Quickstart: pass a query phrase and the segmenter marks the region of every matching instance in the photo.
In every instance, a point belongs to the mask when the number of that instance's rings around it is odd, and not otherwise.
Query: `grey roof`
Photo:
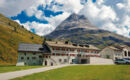
[[[24,43],[20,43],[19,46],[18,51],[20,51],[25,52],[23,51],[28,52],[44,52],[49,53],[50,52],[49,48],[45,45],[38,44],[34,44]]]

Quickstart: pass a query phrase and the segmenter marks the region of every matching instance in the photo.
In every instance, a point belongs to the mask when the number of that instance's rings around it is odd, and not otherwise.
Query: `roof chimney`
[[[69,44],[69,41],[65,41],[65,44]]]

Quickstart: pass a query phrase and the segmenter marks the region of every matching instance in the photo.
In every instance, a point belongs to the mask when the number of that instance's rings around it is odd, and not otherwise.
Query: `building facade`
[[[101,50],[96,47],[92,45],[82,45],[65,43],[59,42],[55,42],[47,41],[42,44],[43,45],[37,44],[27,44],[23,43],[19,44],[18,53],[18,60],[16,65],[52,65],[69,64],[89,64],[90,62],[90,57],[100,57],[99,53],[100,51]]]
[[[110,59],[114,60],[124,58],[130,58],[130,47],[129,47],[125,45],[121,45],[119,46],[115,46],[117,47],[111,46],[109,46],[103,49],[100,53],[101,57],[104,58]]]

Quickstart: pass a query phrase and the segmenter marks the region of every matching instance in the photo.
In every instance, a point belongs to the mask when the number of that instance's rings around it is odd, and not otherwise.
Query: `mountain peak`
[[[80,28],[87,29],[98,29],[96,26],[92,25],[90,21],[87,19],[89,18],[87,18],[83,15],[79,15],[75,13],[72,14],[59,25],[56,29],[57,30],[65,30],[69,29],[67,30]]]
[[[85,20],[89,20],[83,15],[79,15],[75,13],[72,14],[65,20],[70,21],[78,21],[82,19]]]

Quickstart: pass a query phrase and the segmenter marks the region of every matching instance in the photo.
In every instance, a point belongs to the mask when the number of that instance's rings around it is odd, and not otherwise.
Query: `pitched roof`
[[[60,47],[65,47],[72,48],[76,48],[89,49],[100,50],[100,49],[92,45],[88,45],[87,48],[84,44],[84,46],[78,46],[80,45],[75,46],[72,44],[66,44],[62,42],[58,42],[46,41],[47,45],[51,46]]]
[[[45,52],[49,53],[50,51],[47,47],[47,46],[39,44],[34,44],[24,43],[20,43],[18,49],[18,51],[22,51],[23,53],[23,51],[30,52]]]
[[[130,47],[129,47],[126,45],[120,45],[118,46],[108,46],[108,48],[115,50],[120,50],[121,52],[124,48],[128,48],[126,49],[130,51]]]
[[[118,48],[113,46],[109,46],[110,49],[117,50],[122,50]]]

